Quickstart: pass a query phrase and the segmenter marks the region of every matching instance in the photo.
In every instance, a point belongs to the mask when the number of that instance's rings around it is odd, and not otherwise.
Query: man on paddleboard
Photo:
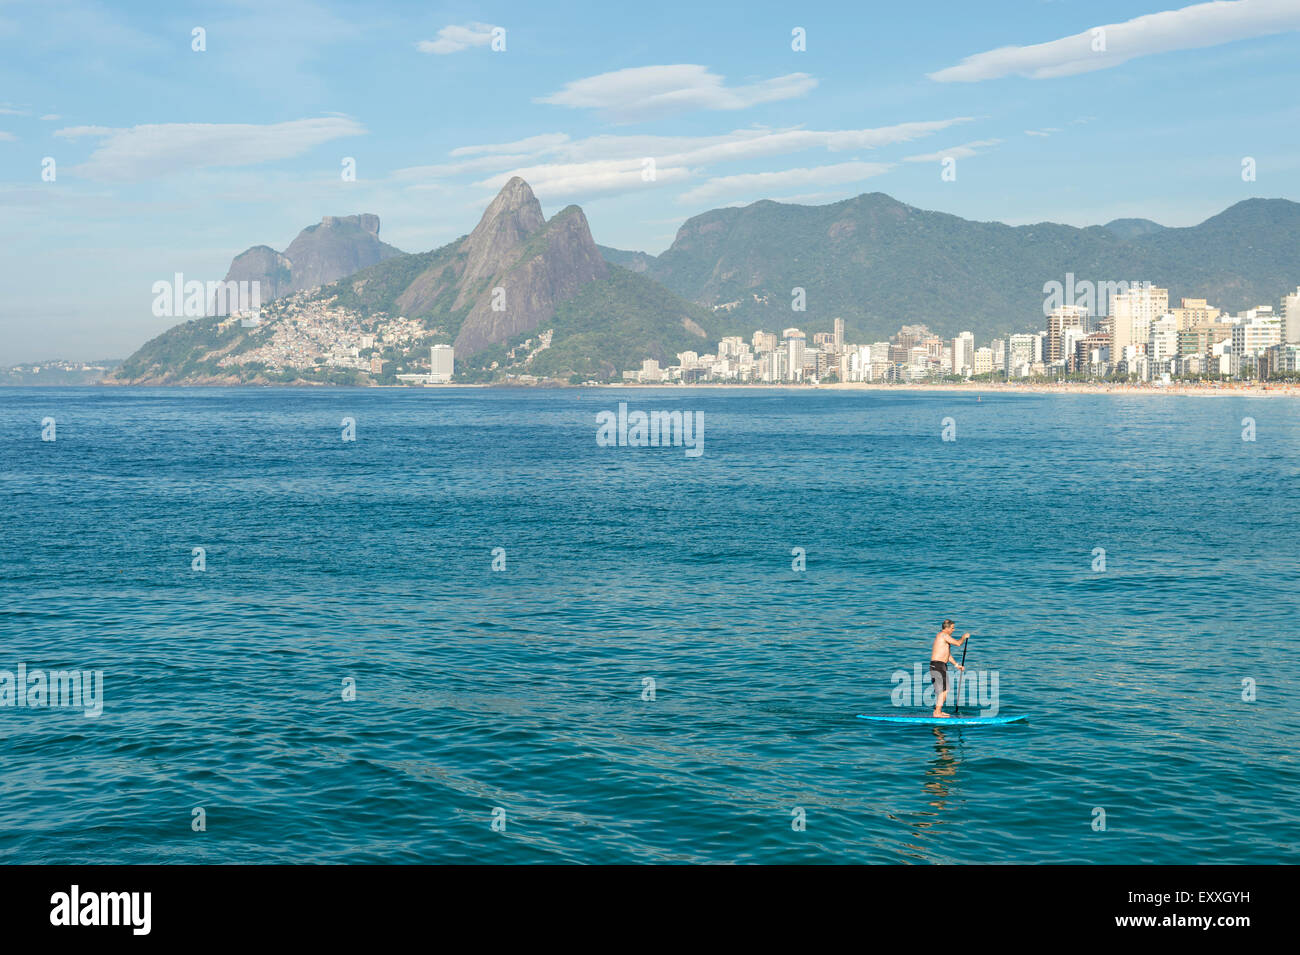
[[[930,660],[930,673],[936,696],[933,717],[949,717],[942,709],[949,686],[948,666],[949,662],[960,670],[964,670],[963,666],[952,659],[950,647],[962,645],[971,635],[968,631],[959,639],[955,639],[952,635],[955,625],[954,621],[946,618],[933,643]]]

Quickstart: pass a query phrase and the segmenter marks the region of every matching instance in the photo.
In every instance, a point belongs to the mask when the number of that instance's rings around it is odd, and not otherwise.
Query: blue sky
[[[1192,225],[1251,195],[1296,199],[1300,160],[1300,0],[1247,0],[1180,7],[1170,2],[714,3],[607,4],[327,2],[96,3],[0,1],[0,280],[0,362],[123,357],[173,322],[151,314],[152,284],[178,273],[205,281],[223,277],[233,255],[256,243],[284,249],[300,229],[328,215],[374,212],[382,218],[381,238],[409,252],[433,249],[472,229],[487,201],[512,173],[529,179],[548,217],[569,203],[582,204],[598,243],[659,253],[684,219],[708,209],[765,198],[819,204],[877,190],[919,207],[1015,224],[1048,220],[1083,226],[1136,215],[1174,226]],[[956,180],[941,179],[943,157],[956,157]],[[1256,160],[1257,180],[1242,181],[1241,163]],[[55,159],[55,181],[41,180],[45,157]],[[792,50],[793,29],[805,30],[806,50]],[[355,182],[340,175],[347,157],[356,160]],[[203,28],[206,50],[193,51],[193,29]],[[504,50],[492,50],[493,27],[504,30]],[[646,158],[656,160],[654,181],[643,178]]]

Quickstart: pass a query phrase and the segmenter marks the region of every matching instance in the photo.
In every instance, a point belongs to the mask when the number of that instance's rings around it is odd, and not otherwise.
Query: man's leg
[[[946,668],[942,669],[932,666],[931,675],[936,695],[936,701],[933,716],[938,717],[943,716],[942,709],[948,689],[948,684]]]
[[[943,716],[942,709],[946,696],[947,691],[946,688],[936,694],[936,705],[933,714],[934,717],[939,717]]]

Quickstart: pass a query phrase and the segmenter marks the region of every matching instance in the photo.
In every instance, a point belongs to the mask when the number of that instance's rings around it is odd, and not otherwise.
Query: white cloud
[[[451,150],[451,156],[506,153],[537,153],[559,147],[570,141],[570,137],[562,132],[552,134],[543,134],[502,144],[477,145],[461,147]]]
[[[0,104],[0,115],[24,116],[28,114],[27,111],[15,107],[10,104]]]
[[[679,203],[712,203],[723,197],[741,193],[751,196],[765,197],[775,191],[795,188],[820,187],[858,182],[887,172],[893,165],[888,163],[847,162],[812,168],[798,168],[772,172],[743,174],[713,178],[678,197]]]
[[[509,155],[487,155],[456,162],[432,164],[423,166],[401,168],[393,172],[392,177],[395,181],[418,181],[441,180],[467,174],[477,174],[499,170],[506,165],[524,164],[534,160],[534,156],[526,153]]]
[[[949,149],[926,154],[904,157],[905,162],[940,162],[946,159],[969,158],[979,154],[984,149],[1001,144],[1002,140],[996,139],[969,142]]]
[[[40,117],[40,120],[48,122],[51,121],[56,121],[62,118],[59,114],[45,114]]]
[[[588,77],[567,83],[562,90],[535,101],[541,103],[594,110],[616,122],[629,122],[691,110],[738,110],[762,103],[793,98],[804,95],[816,86],[817,81],[806,73],[794,73],[746,85],[727,87],[723,78],[700,65],[678,64],[630,68]]]
[[[785,155],[815,149],[837,152],[862,150],[909,142],[970,121],[969,116],[941,120],[910,122],[884,127],[849,130],[824,130],[748,128],[712,136],[599,135],[575,141],[563,133],[546,134],[502,144],[467,146],[452,150],[451,156],[476,156],[460,163],[447,163],[397,170],[394,178],[438,178],[493,168],[493,162],[508,180],[510,175],[526,175],[523,163],[547,161],[574,164],[653,158],[660,167],[680,166],[692,167]]]
[[[546,164],[512,170],[473,184],[496,193],[514,174],[523,177],[539,197],[552,200],[615,194],[681,183],[691,179],[691,171],[683,167],[655,164],[653,180],[648,181],[643,177],[644,164],[638,160],[614,160],[569,164]]]
[[[640,191],[650,187],[698,181],[711,166],[773,157],[812,150],[854,152],[912,141],[970,121],[968,116],[940,120],[911,122],[868,129],[826,130],[747,128],[711,136],[599,135],[575,141],[563,133],[543,134],[505,143],[464,146],[450,151],[458,161],[398,169],[391,174],[392,181],[409,183],[408,188],[426,190],[443,181],[470,174],[492,173],[471,184],[494,192],[512,176],[522,176],[545,201],[573,200]],[[821,168],[859,171],[886,167],[859,163]],[[646,183],[642,175],[646,159],[655,160],[655,181]],[[719,179],[698,188],[718,189]],[[782,180],[773,187],[787,188],[792,182]],[[806,184],[797,183],[802,195]]]
[[[438,30],[438,39],[418,41],[416,48],[423,53],[446,55],[474,47],[490,45],[494,31],[499,28],[489,24],[475,22],[462,26],[450,25]]]
[[[343,117],[328,117],[264,125],[240,124],[169,124],[145,125],[122,129],[94,126],[73,127],[57,130],[53,135],[68,139],[91,137],[101,140],[87,161],[70,169],[71,173],[90,179],[109,181],[131,181],[209,167],[247,166],[298,156],[319,145],[339,138],[363,134],[367,131],[356,121]]]
[[[1060,128],[1049,128],[1051,127],[1038,130],[1025,130],[1024,133],[1029,136],[1046,138],[1055,133],[1060,132]]]
[[[17,137],[13,134],[5,131],[0,131],[0,141],[17,141]]]
[[[1106,25],[1053,41],[1027,46],[1008,46],[967,57],[959,64],[927,75],[938,82],[976,82],[1015,74],[1035,79],[1063,77],[1113,67],[1135,58],[1165,52],[1207,47],[1249,38],[1300,29],[1300,5],[1293,0],[1220,0],[1142,16],[1120,23]],[[1094,49],[1098,29],[1104,32],[1104,50]]]

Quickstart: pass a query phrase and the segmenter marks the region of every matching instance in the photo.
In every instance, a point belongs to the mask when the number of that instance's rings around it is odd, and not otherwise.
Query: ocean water
[[[71,707],[0,706],[0,858],[8,862],[1172,863],[1300,861],[1296,616],[1300,606],[1300,404],[1290,399],[758,390],[67,389],[1,389],[0,670],[102,670],[103,710],[95,719]],[[974,633],[965,662],[1003,714],[1025,714],[1026,723],[976,728],[870,725],[855,714],[897,714],[890,692],[921,663],[944,616]],[[622,400],[634,409],[702,412],[705,450],[597,446],[595,415]],[[356,419],[356,441],[341,441],[343,417]],[[44,417],[56,419],[56,441],[40,440]],[[192,548],[205,548],[206,570],[192,570]]]

